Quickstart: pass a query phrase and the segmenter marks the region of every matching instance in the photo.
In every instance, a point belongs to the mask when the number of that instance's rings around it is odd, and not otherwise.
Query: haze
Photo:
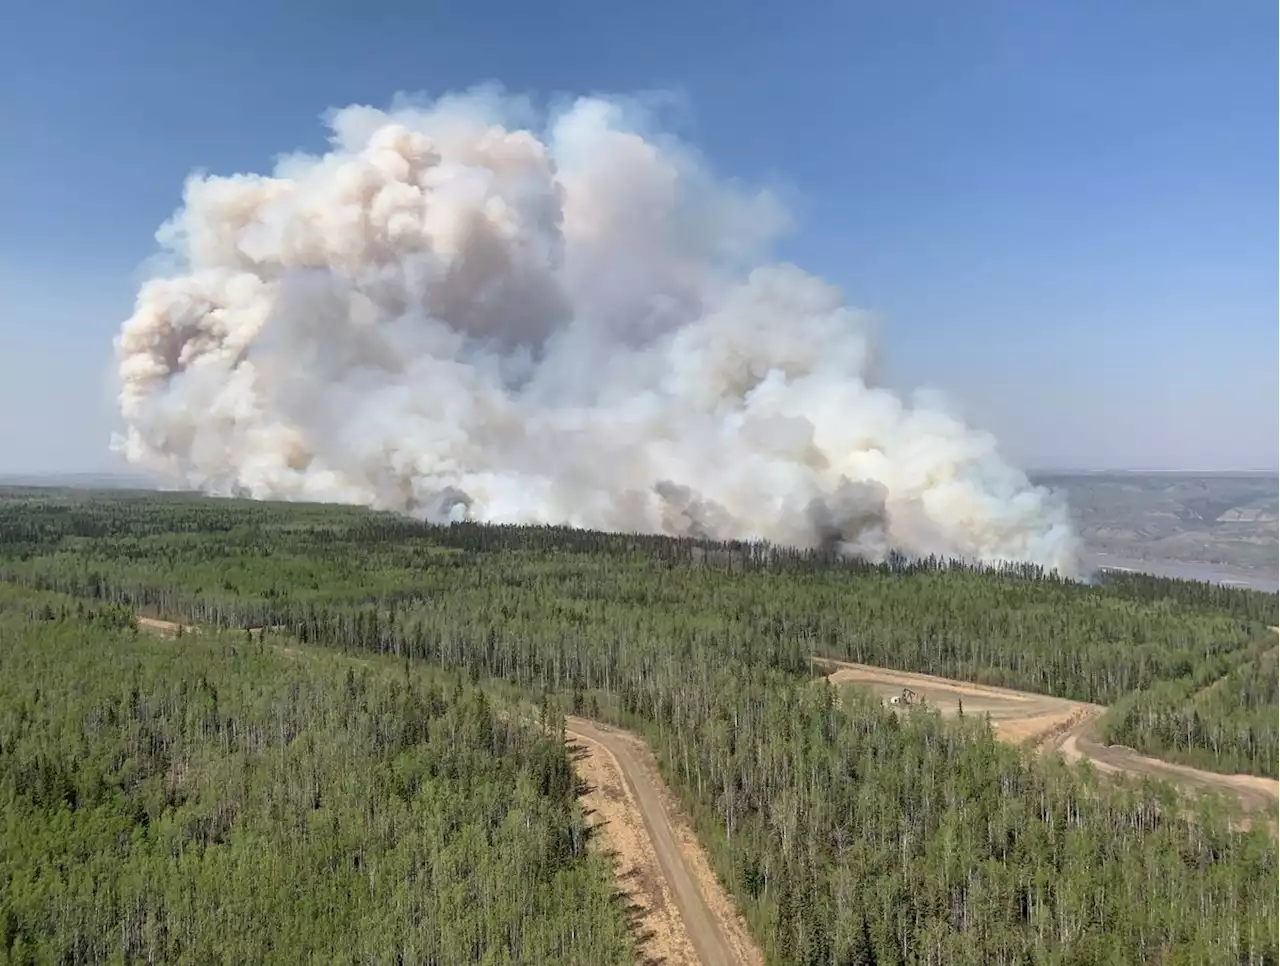
[[[550,100],[559,94],[669,92],[651,100],[666,126],[697,147],[718,176],[769,189],[788,203],[794,225],[776,253],[840,287],[851,305],[874,312],[884,384],[941,389],[971,424],[993,431],[1008,459],[1023,466],[1231,469],[1277,466],[1274,185],[1275,7],[1258,3],[1172,8],[1152,4],[972,5],[808,10],[764,3],[729,15],[705,6],[690,14],[668,4],[612,9],[567,3],[553,17],[516,4],[434,13],[404,3],[359,15],[232,3],[205,10],[86,4],[24,5],[12,12],[0,44],[0,106],[11,134],[0,165],[0,472],[97,471],[116,466],[108,449],[115,413],[110,342],[130,313],[158,227],[180,204],[182,182],[192,170],[264,172],[280,152],[323,148],[322,111],[356,102],[385,106],[398,91],[448,92],[498,78],[508,90]]]

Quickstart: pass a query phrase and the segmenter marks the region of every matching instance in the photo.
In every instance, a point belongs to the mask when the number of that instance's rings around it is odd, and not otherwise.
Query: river
[[[1228,586],[1244,587],[1274,593],[1280,590],[1280,578],[1275,573],[1237,568],[1209,563],[1141,560],[1098,552],[1084,554],[1084,563],[1088,570],[1106,569],[1137,571],[1164,577],[1207,582]]]

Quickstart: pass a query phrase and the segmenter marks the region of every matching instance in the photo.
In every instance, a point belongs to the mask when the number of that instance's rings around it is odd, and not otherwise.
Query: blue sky
[[[722,175],[784,188],[798,221],[778,253],[843,286],[851,302],[878,312],[887,379],[898,388],[926,385],[944,390],[968,419],[996,433],[1007,455],[1029,467],[1275,468],[1277,464],[1276,5],[1262,0],[972,1],[610,3],[228,2],[201,4],[49,0],[9,5],[0,46],[0,472],[110,468],[110,341],[130,306],[156,227],[173,211],[188,171],[264,171],[279,152],[323,145],[322,111],[355,102],[385,105],[397,91],[448,92],[491,80],[533,95],[674,89],[689,106],[678,127]]]

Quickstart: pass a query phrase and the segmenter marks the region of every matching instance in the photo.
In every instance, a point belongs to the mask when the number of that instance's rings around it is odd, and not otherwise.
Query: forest
[[[418,963],[635,962],[623,911],[613,899],[612,875],[603,857],[588,850],[566,745],[531,721],[500,712],[483,689],[443,670],[346,660],[336,650],[285,654],[229,636],[211,640],[188,636],[180,647],[137,633],[131,614],[116,605],[94,605],[0,585],[0,956],[11,962],[298,962],[312,959]]]
[[[894,559],[875,565],[814,551],[529,527],[434,526],[351,508],[269,504],[168,494],[91,494],[30,490],[0,494],[0,591],[6,588],[0,695],[7,877],[53,875],[49,854],[99,862],[99,879],[66,871],[38,888],[8,886],[0,902],[0,939],[12,961],[90,961],[107,945],[127,962],[224,941],[253,961],[276,961],[305,916],[243,926],[284,882],[325,920],[318,942],[374,962],[393,949],[411,961],[615,962],[635,957],[603,866],[584,848],[564,750],[493,709],[492,689],[630,727],[645,736],[771,963],[1273,963],[1277,961],[1277,850],[1266,822],[1241,829],[1225,801],[1181,801],[1165,786],[1122,783],[996,742],[983,719],[946,720],[924,710],[900,718],[866,695],[813,684],[812,654],[1031,690],[1114,706],[1103,720],[1105,738],[1203,767],[1276,774],[1276,595],[1128,575],[1090,586],[1025,567],[977,568],[950,561]],[[175,646],[138,635],[134,613],[222,630]],[[231,876],[276,885],[195,905],[196,884]],[[527,850],[521,888],[477,871],[516,849]],[[148,875],[112,873],[125,837]],[[195,783],[184,799],[169,801],[175,769]],[[210,717],[202,681],[229,707]],[[351,865],[361,843],[377,855]]]
[[[1102,720],[1101,736],[1109,743],[1135,746],[1157,757],[1202,768],[1277,777],[1277,673],[1280,660],[1274,639],[1263,638],[1249,646],[1243,655],[1237,652],[1201,663],[1189,674],[1128,694],[1119,700]]]

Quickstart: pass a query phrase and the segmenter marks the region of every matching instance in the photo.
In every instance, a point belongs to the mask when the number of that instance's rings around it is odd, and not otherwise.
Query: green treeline
[[[100,621],[128,622],[129,611],[238,631],[231,660],[267,660],[255,648],[296,650],[271,676],[305,668],[335,646],[374,666],[441,665],[474,680],[500,678],[531,699],[558,694],[569,708],[643,731],[772,963],[1276,963],[1278,853],[1268,827],[1233,832],[1227,802],[1180,803],[1164,788],[1121,784],[995,743],[982,720],[949,722],[922,710],[900,719],[876,702],[814,684],[808,657],[814,653],[1120,704],[1188,678],[1215,766],[1267,768],[1240,729],[1214,726],[1276,703],[1275,686],[1232,690],[1226,680],[1265,658],[1266,624],[1274,623],[1275,596],[1139,578],[1087,587],[1022,567],[985,572],[934,560],[873,566],[774,548],[584,533],[552,528],[429,527],[357,510],[166,497],[67,498],[42,494],[0,505],[0,575],[37,593],[70,593]],[[1133,716],[1136,747],[1165,734],[1157,717]],[[605,949],[612,907],[602,902],[593,941]],[[56,625],[63,611],[30,605],[27,620]],[[588,882],[589,859],[575,858],[575,881]],[[95,629],[118,643],[133,631]],[[243,627],[277,628],[246,641]],[[307,803],[281,810],[286,825]]]
[[[1276,595],[1130,574],[1115,574],[1099,587],[1065,581],[1028,566],[986,572],[934,560],[869,565],[811,551],[530,527],[430,526],[350,508],[207,500],[169,494],[159,498],[14,498],[0,511],[0,577],[93,599],[116,601],[147,613],[220,626],[282,626],[310,639],[458,662],[493,638],[507,637],[500,675],[547,687],[611,687],[618,660],[634,660],[648,645],[600,651],[600,641],[639,635],[683,648],[708,646],[798,672],[814,654],[1123,706],[1105,722],[1106,733],[1139,750],[1218,770],[1277,776],[1277,703],[1274,691],[1223,687],[1223,698],[1190,703],[1190,695],[1236,668],[1276,621]]]
[[[237,639],[161,641],[119,627],[119,614],[0,586],[0,963],[192,962],[253,963],[327,961],[454,963],[634,963],[633,947],[605,858],[585,850],[586,837],[565,745],[533,726],[497,713],[482,690],[437,672],[353,662],[324,649],[291,656]]]
[[[1252,647],[1242,660],[1237,654],[1233,667],[1220,676],[1186,676],[1126,695],[1102,719],[1102,737],[1107,743],[1133,745],[1162,758],[1204,768],[1276,777],[1280,748],[1277,738],[1278,660],[1273,632]]]

